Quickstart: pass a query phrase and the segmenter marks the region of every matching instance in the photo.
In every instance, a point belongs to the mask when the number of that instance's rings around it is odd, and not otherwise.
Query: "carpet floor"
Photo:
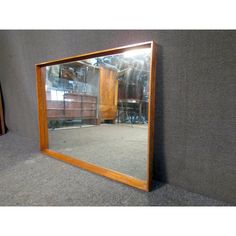
[[[188,192],[183,189],[167,184],[160,183],[156,185],[153,191],[147,193],[110,180],[100,176],[85,171],[39,153],[37,144],[33,143],[28,139],[16,135],[12,133],[8,133],[0,137],[0,206],[223,206],[229,204],[197,194]]]

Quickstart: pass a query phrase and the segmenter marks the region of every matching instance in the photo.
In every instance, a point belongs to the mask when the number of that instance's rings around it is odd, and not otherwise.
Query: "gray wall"
[[[188,190],[206,195],[210,197],[227,201],[236,204],[236,119],[236,31],[0,31],[0,76],[6,108],[6,120],[8,128],[17,134],[31,138],[37,142],[38,138],[36,91],[35,86],[35,73],[34,64],[44,61],[134,43],[151,40],[156,40],[159,46],[157,80],[157,115],[155,145],[155,163],[154,168],[155,178],[180,186]]]

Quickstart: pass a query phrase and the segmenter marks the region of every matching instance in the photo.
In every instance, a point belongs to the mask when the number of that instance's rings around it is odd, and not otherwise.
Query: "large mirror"
[[[40,134],[41,149],[44,153],[80,167],[132,186],[148,191],[151,183],[151,164],[153,153],[153,130],[155,97],[154,93],[156,54],[156,45],[153,41],[139,44],[118,48],[42,63],[36,65],[38,90]]]

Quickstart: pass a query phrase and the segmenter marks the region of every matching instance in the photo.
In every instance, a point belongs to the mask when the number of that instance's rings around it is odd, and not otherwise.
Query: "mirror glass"
[[[45,86],[46,94],[49,149],[71,156],[75,158],[143,180],[147,180],[148,140],[148,104],[151,48],[143,48],[141,49],[131,50],[118,54],[98,57],[45,67]]]

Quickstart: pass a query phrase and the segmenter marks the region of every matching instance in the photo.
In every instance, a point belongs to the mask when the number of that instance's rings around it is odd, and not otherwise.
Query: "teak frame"
[[[38,114],[39,124],[40,144],[40,148],[41,152],[49,156],[53,157],[57,159],[81,168],[108,178],[128,185],[145,191],[150,191],[152,183],[152,166],[154,151],[154,138],[155,94],[156,67],[157,59],[157,45],[155,41],[147,42],[120,47],[111,49],[94,52],[65,58],[36,64],[36,79],[38,102]],[[47,66],[53,65],[92,58],[92,57],[96,57],[114,54],[118,54],[129,50],[138,49],[143,48],[151,48],[150,67],[149,90],[148,117],[148,149],[147,172],[147,180],[145,181],[141,180],[119,172],[92,164],[81,160],[76,159],[71,156],[65,155],[49,149],[48,144],[48,135],[47,118],[46,99],[44,74],[45,73],[41,70]]]

